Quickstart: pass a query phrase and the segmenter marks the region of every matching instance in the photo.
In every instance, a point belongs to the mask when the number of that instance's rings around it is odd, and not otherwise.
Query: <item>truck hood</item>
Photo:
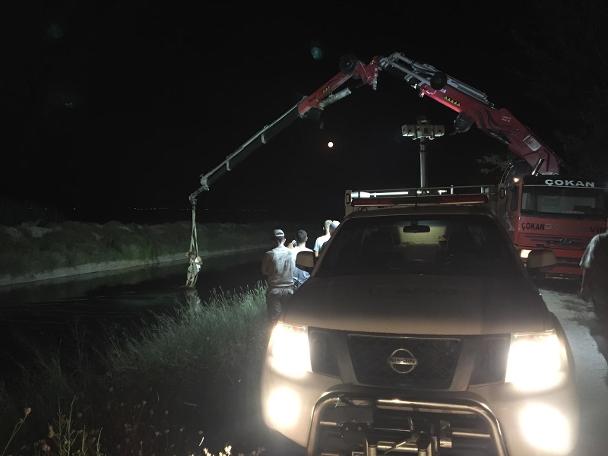
[[[551,328],[552,318],[536,288],[525,279],[513,279],[459,276],[440,276],[398,274],[377,276],[369,275],[353,275],[330,278],[310,278],[284,307],[283,322],[321,328],[359,332],[438,335],[475,335],[541,331]]]

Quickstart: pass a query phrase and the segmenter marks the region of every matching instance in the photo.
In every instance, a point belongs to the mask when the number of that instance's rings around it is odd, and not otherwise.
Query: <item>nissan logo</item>
[[[396,372],[400,374],[407,374],[413,371],[416,367],[418,363],[417,359],[414,356],[408,349],[400,348],[392,352],[392,354],[388,357],[387,361],[391,369]]]

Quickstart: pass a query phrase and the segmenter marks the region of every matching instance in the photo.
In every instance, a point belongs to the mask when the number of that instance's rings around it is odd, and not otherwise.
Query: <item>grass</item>
[[[197,295],[186,291],[172,315],[158,315],[142,324],[138,333],[108,331],[107,341],[100,345],[79,328],[74,328],[73,335],[57,334],[58,346],[38,346],[26,333],[14,344],[27,353],[15,355],[20,368],[10,374],[3,372],[5,383],[0,380],[0,448],[7,444],[6,454],[98,455],[202,455],[204,446],[225,450],[227,442],[233,442],[232,454],[239,454],[238,446],[247,454],[258,454],[260,430],[259,377],[267,335],[264,287],[259,286],[234,293],[217,293],[202,304]],[[26,224],[0,227],[0,274],[16,275],[93,262],[121,259],[147,259],[187,250],[190,228],[188,223],[143,226],[111,222],[104,225],[67,222],[59,224]],[[277,224],[269,222],[263,224],[211,224],[199,226],[199,240],[202,253],[268,244],[268,232]],[[280,224],[289,233],[303,224]],[[31,414],[21,423],[22,410],[31,408]],[[61,442],[69,442],[64,452]],[[20,424],[14,434],[15,421]]]
[[[59,268],[76,267],[80,265],[113,261],[130,260],[145,262],[154,262],[164,255],[174,255],[183,253],[185,259],[189,244],[191,227],[188,222],[172,223],[157,225],[124,224],[117,222],[110,222],[103,224],[68,222],[47,224],[27,223],[15,226],[0,226],[0,243],[3,247],[0,251],[0,275],[19,276],[19,275],[52,271]],[[213,223],[198,226],[199,234],[199,247],[203,254],[229,249],[266,245],[271,227],[269,223],[249,224]]]
[[[3,449],[2,453],[0,453],[0,456],[5,456],[11,444],[19,432],[21,428],[27,419],[31,412],[31,408],[25,408],[24,411],[23,417],[19,418],[8,438],[8,440]]]
[[[150,379],[168,372],[174,372],[182,370],[202,372],[206,375],[220,376],[222,381],[232,381],[237,373],[244,367],[240,363],[258,337],[260,328],[252,322],[259,320],[261,305],[264,299],[262,286],[257,288],[234,294],[216,293],[207,304],[202,305],[193,294],[189,295],[187,305],[179,309],[175,315],[159,316],[155,324],[144,328],[140,338],[132,338],[126,341],[116,341],[110,356],[110,361],[114,375],[128,374],[134,370]]]
[[[195,293],[185,294],[183,304],[171,315],[159,315],[136,336],[112,335],[110,350],[96,354],[82,342],[76,344],[79,356],[69,356],[60,350],[52,354],[38,353],[32,365],[24,366],[20,376],[11,379],[14,386],[7,391],[0,383],[0,394],[8,401],[1,410],[4,435],[0,435],[0,442],[7,442],[7,448],[19,448],[15,453],[5,448],[5,454],[49,454],[62,456],[141,455],[202,455],[206,445],[224,449],[230,439],[249,455],[258,453],[255,435],[259,429],[259,378],[267,334],[265,311],[264,287],[260,285],[234,293],[216,293],[207,303],[201,303]],[[8,424],[23,404],[32,409],[12,432]],[[241,452],[229,448],[233,455]]]

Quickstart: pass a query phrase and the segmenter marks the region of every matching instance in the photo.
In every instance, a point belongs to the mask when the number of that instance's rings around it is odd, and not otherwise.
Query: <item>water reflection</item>
[[[0,287],[0,313],[12,307],[33,304],[41,305],[86,302],[98,300],[105,302],[109,299],[127,299],[131,305],[153,305],[150,301],[151,295],[158,297],[168,293],[172,294],[181,289],[184,282],[187,265],[185,261],[162,266],[156,266],[125,271],[113,271],[89,274],[68,278],[57,279],[50,281],[12,286]],[[197,288],[202,299],[206,299],[214,288],[229,289],[252,283],[262,278],[257,269],[263,251],[252,251],[244,254],[210,258],[206,259],[200,277]]]
[[[250,254],[207,259],[199,277],[196,291],[183,287],[186,267],[185,263],[130,271],[121,273],[91,274],[75,280],[59,280],[49,283],[0,289],[0,362],[4,367],[18,365],[40,351],[47,352],[54,350],[69,353],[75,349],[77,344],[85,343],[92,348],[101,349],[108,344],[111,337],[121,334],[137,335],[141,331],[141,327],[152,322],[157,314],[171,314],[183,306],[190,305],[202,307],[212,293],[222,290],[226,291],[253,286],[262,278],[259,265],[262,252],[251,252]]]

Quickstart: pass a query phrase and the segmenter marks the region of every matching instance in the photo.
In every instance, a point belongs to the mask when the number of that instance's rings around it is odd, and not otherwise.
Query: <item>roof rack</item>
[[[408,207],[446,205],[483,205],[488,203],[494,191],[494,186],[476,185],[478,186],[454,186],[371,190],[346,190],[345,195],[345,206],[347,215],[353,211],[370,210],[397,206]]]

